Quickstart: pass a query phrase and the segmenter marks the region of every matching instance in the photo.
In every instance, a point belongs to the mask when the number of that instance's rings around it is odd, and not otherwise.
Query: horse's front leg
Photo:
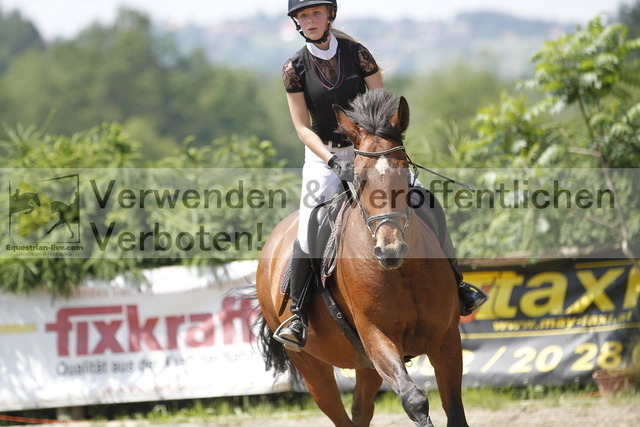
[[[356,369],[356,381],[352,406],[352,419],[355,425],[360,426],[369,426],[374,413],[374,398],[382,383],[382,379],[379,374],[375,370],[368,368]]]
[[[376,338],[370,343],[373,347],[367,346],[367,352],[377,371],[380,375],[400,398],[403,407],[408,416],[415,422],[416,426],[423,427],[434,427],[429,416],[429,403],[425,392],[413,382],[405,367],[403,358],[394,342],[378,331]]]
[[[442,343],[439,349],[428,354],[430,361],[434,367],[439,391],[448,421],[448,426],[457,427],[464,427],[468,426],[465,414],[461,394],[463,364],[460,334],[456,323],[449,330],[445,339]]]

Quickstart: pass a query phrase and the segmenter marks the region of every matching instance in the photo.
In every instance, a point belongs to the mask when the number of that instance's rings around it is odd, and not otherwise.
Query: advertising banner
[[[592,382],[592,373],[597,370],[608,370],[640,365],[640,272],[627,260],[604,260],[572,262],[568,260],[555,260],[521,267],[501,266],[465,273],[465,280],[482,288],[490,297],[489,301],[473,314],[462,318],[460,326],[463,349],[463,386],[503,386],[556,385]],[[416,383],[429,388],[436,388],[435,373],[426,356],[413,358],[407,367]],[[344,389],[353,387],[352,371],[338,371]]]
[[[254,282],[255,262],[245,261],[231,264],[219,269],[201,269],[181,267],[163,268],[146,272],[149,286],[138,289],[113,283],[103,286],[90,283],[78,289],[68,298],[54,298],[44,292],[22,295],[0,294],[0,411],[113,403],[269,393],[290,389],[287,382],[275,383],[272,373],[267,372],[250,329],[256,314],[254,301],[240,298],[241,289]]]
[[[562,260],[538,263],[528,267],[469,273],[465,277],[489,293],[491,299],[473,315],[462,319],[461,328],[465,352],[465,383],[469,385],[517,385],[540,384],[556,385],[591,381],[593,371],[621,368],[640,361],[640,274],[629,260],[604,260],[572,262]]]
[[[239,297],[254,281],[256,261],[241,261],[216,269],[170,267],[146,271],[146,282],[137,287],[125,286],[123,278],[107,284],[87,283],[68,298],[55,298],[44,292],[27,295],[0,294],[0,411],[51,407],[273,393],[301,388],[284,376],[275,381],[272,372],[267,372],[250,327],[256,315],[255,303]],[[465,274],[465,279],[483,288],[491,298],[476,313],[461,319],[464,386],[515,386],[590,383],[592,372],[640,364],[640,274],[628,259],[579,261],[559,260],[514,266],[483,267]],[[416,383],[426,388],[436,388],[435,373],[426,356],[416,357],[406,365]],[[353,390],[353,371],[335,370],[342,389]]]

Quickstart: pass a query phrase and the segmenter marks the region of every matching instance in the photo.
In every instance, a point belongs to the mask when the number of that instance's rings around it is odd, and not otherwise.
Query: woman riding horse
[[[334,104],[346,109],[356,96],[369,90],[383,88],[382,75],[375,60],[366,47],[344,34],[331,28],[337,12],[337,0],[288,0],[288,15],[295,23],[297,29],[308,43],[286,62],[283,68],[283,78],[291,117],[298,136],[305,145],[305,160],[302,172],[302,195],[300,203],[297,239],[293,247],[291,279],[291,312],[295,315],[288,324],[283,326],[275,338],[294,351],[303,347],[308,315],[307,301],[309,293],[305,288],[306,279],[311,269],[307,238],[309,218],[313,209],[319,204],[338,194],[344,181],[352,181],[354,153],[352,144],[338,126],[333,108]],[[461,315],[468,315],[486,301],[486,296],[462,280],[462,275],[458,272],[455,252],[449,238],[445,232],[443,249],[452,266],[457,280]],[[430,197],[444,224],[442,209],[434,198]]]
[[[286,308],[280,286],[286,279],[287,264],[298,227],[298,215],[295,211],[274,228],[261,253],[256,275],[256,289],[261,311],[260,324],[260,341],[267,367],[281,374],[296,367],[317,405],[337,427],[368,426],[373,416],[375,396],[384,380],[399,397],[406,412],[417,426],[433,426],[429,414],[429,401],[422,387],[414,383],[405,366],[405,361],[425,353],[434,368],[438,389],[450,426],[467,426],[461,397],[462,353],[459,325],[459,306],[454,274],[441,248],[437,236],[418,217],[416,209],[410,209],[407,197],[394,197],[409,194],[409,162],[401,139],[410,118],[405,98],[398,99],[385,89],[376,89],[359,96],[353,101],[353,111],[336,110],[339,123],[354,146],[354,180],[351,185],[352,203],[347,204],[341,214],[342,223],[334,273],[326,278],[324,296],[315,295],[310,298],[308,341],[303,351],[295,351],[275,340],[274,331],[290,314]],[[351,417],[346,413],[334,375],[334,366],[356,370]],[[342,315],[335,319],[323,303],[329,291],[333,299],[332,312],[339,306]],[[357,342],[342,328],[346,322],[357,335]]]

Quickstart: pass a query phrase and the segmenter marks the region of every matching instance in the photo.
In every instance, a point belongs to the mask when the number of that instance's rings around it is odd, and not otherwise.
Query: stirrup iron
[[[481,288],[477,286],[467,282],[464,282],[467,286],[471,288],[480,294],[486,302],[489,298],[488,294],[484,292]]]
[[[273,333],[273,338],[277,341],[283,344],[286,349],[296,352],[301,352],[302,348],[299,343],[280,336],[282,329],[293,322],[293,320],[297,319],[302,323],[302,319],[298,314],[294,314],[283,322],[280,325]],[[307,338],[307,330],[305,326],[303,329],[303,335],[301,341],[302,345],[306,344]]]
[[[458,284],[458,288],[464,290],[464,293],[470,296],[473,295],[471,298],[473,298],[473,304],[468,307],[464,304],[467,297],[462,297],[459,292],[459,300],[460,312],[461,316],[467,316],[471,314],[485,303],[486,303],[489,297],[483,290],[476,286],[467,282],[462,281],[462,282]]]

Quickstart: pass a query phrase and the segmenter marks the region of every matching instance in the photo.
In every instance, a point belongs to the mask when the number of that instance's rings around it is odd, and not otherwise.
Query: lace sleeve
[[[373,56],[367,48],[359,44],[357,53],[358,59],[358,64],[364,76],[364,78],[374,74],[380,70]]]
[[[291,93],[300,92],[304,92],[304,87],[300,76],[293,65],[292,60],[288,60],[283,66],[282,75],[283,80],[286,91]]]

